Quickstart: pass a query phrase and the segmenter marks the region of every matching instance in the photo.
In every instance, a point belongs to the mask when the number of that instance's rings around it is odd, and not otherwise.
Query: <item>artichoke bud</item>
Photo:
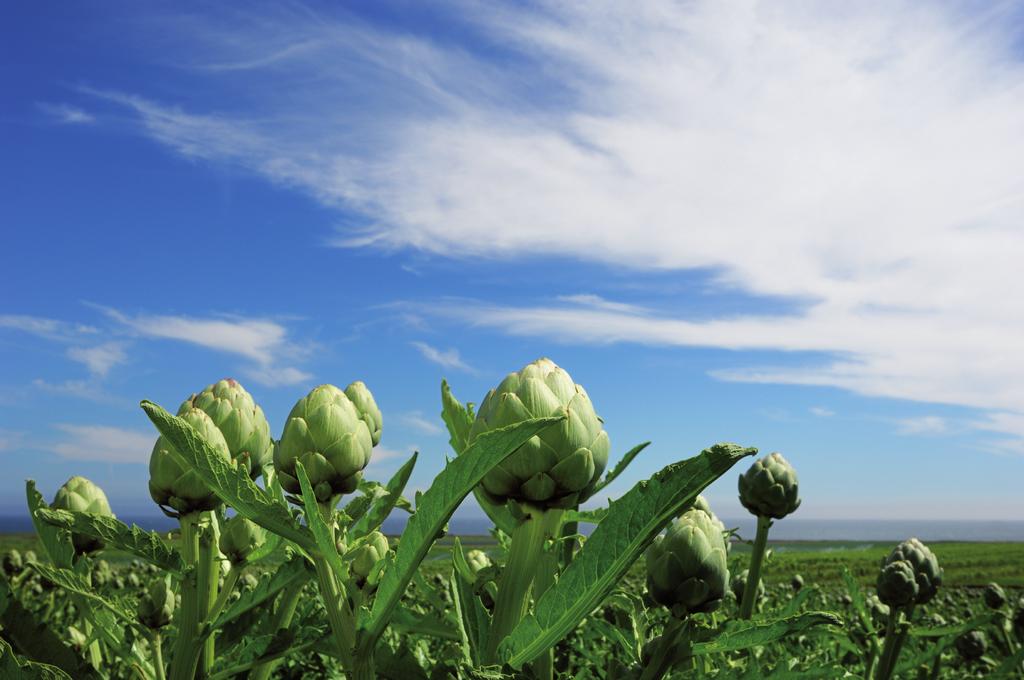
[[[692,613],[713,611],[718,608],[725,593],[729,578],[725,541],[722,533],[709,514],[692,507],[670,524],[665,533],[657,537],[646,552],[647,590],[655,601],[671,609],[674,615],[682,617]]]
[[[181,405],[177,415],[182,416],[193,408],[198,408],[207,414],[221,432],[228,447],[231,459],[245,464],[251,478],[255,479],[271,458],[273,447],[269,424],[262,410],[239,382],[229,378],[208,386],[202,392],[194,394]]]
[[[1002,609],[1007,602],[1007,598],[1004,590],[996,583],[989,583],[985,588],[983,592],[983,598],[987,607],[994,610]]]
[[[467,440],[467,447],[480,435],[533,418],[563,415],[566,419],[536,434],[483,478],[482,488],[495,504],[503,504],[510,500],[530,503],[542,508],[575,506],[589,497],[606,467],[610,445],[608,436],[584,388],[574,383],[568,373],[545,357],[531,363],[517,373],[511,373],[483,399]]]
[[[149,487],[152,498],[163,509],[169,507],[181,515],[212,510],[220,505],[220,501],[193,470],[182,468],[174,454],[174,448],[165,437],[159,436],[151,455],[149,467],[150,474]],[[179,417],[189,423],[225,461],[230,461],[230,451],[222,433],[207,413],[199,408],[192,407],[179,413]]]
[[[103,586],[110,582],[113,577],[113,573],[109,564],[106,560],[98,560],[94,565],[92,576],[92,584],[99,586]]]
[[[897,561],[906,561],[912,567],[917,585],[918,591],[914,600],[918,604],[925,604],[933,598],[942,582],[943,571],[939,566],[937,559],[930,549],[915,537],[898,544],[889,555],[883,559],[882,567]]]
[[[326,503],[337,496],[355,491],[362,477],[362,471],[369,462],[375,441],[379,441],[380,424],[379,411],[376,420],[376,440],[367,423],[373,420],[372,413],[367,417],[345,392],[332,385],[320,385],[297,402],[289,414],[280,442],[274,450],[274,465],[282,485],[290,494],[301,495],[301,490],[296,471],[296,463],[302,463],[318,502]],[[367,409],[373,402],[372,396],[362,383],[354,383],[348,387]]]
[[[170,575],[152,581],[140,600],[137,613],[138,619],[142,624],[151,629],[159,629],[170,623],[176,604],[175,594],[170,585]]]
[[[244,517],[237,515],[228,520],[222,527],[219,542],[219,550],[234,566],[244,563],[252,552],[264,543],[266,539],[266,533],[263,528]]]
[[[259,578],[254,574],[248,571],[239,578],[239,585],[241,589],[249,591],[253,590],[259,585]]]
[[[488,555],[483,551],[478,549],[474,549],[467,552],[465,556],[467,564],[474,575],[478,574],[485,569],[493,565]]]
[[[737,602],[742,602],[744,593],[746,588],[749,575],[748,570],[744,570],[734,575],[730,583],[730,588]],[[760,602],[765,599],[766,595],[764,581],[759,579],[755,602]]]
[[[799,574],[797,574],[792,577],[790,584],[794,591],[799,592],[803,588],[804,584],[804,578]]]
[[[876,585],[879,600],[891,607],[903,607],[915,601],[918,593],[918,586],[914,569],[910,563],[904,560],[899,560],[886,564],[879,573]]]
[[[776,451],[756,461],[744,474],[740,475],[738,483],[740,501],[747,510],[756,516],[781,519],[795,511],[800,505],[797,474],[790,464]]]
[[[987,639],[983,631],[979,630],[974,630],[963,633],[955,641],[955,646],[961,657],[968,661],[973,661],[981,658],[987,650],[988,644]]]
[[[387,538],[378,531],[373,531],[364,538],[361,543],[350,552],[351,564],[351,572],[358,587],[369,586],[371,590],[376,588],[376,566],[388,553],[390,548]]]
[[[52,504],[53,508],[114,518],[114,514],[111,510],[107,499],[102,489],[84,477],[76,476],[69,479],[57,492]],[[83,555],[102,549],[104,543],[95,537],[73,533],[72,540],[76,554]]]
[[[11,549],[4,554],[2,561],[2,567],[5,574],[11,575],[20,573],[24,566],[24,562],[21,553],[16,549]]]
[[[344,391],[346,395],[354,405],[360,414],[361,419],[365,422],[370,432],[373,446],[378,446],[382,434],[383,416],[370,391],[362,381],[355,381],[346,387]]]

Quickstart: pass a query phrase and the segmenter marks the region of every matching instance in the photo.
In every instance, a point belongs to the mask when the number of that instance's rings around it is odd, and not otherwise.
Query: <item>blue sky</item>
[[[1003,518],[1024,516],[1024,293],[1017,283],[1024,254],[1024,62],[1020,12],[961,4],[866,3],[838,14],[755,3],[596,3],[583,13],[554,4],[439,3],[254,4],[243,13],[205,3],[111,3],[95,6],[12,5],[0,30],[0,290],[0,459],[0,514],[22,513],[24,478],[36,478],[48,496],[71,474],[84,474],[104,486],[117,513],[156,513],[145,487],[153,430],[136,404],[145,397],[169,407],[222,376],[239,378],[263,406],[277,435],[292,404],[317,383],[365,380],[385,413],[384,438],[368,474],[384,479],[415,449],[423,452],[412,484],[424,489],[448,453],[439,411],[439,382],[446,376],[458,397],[476,402],[506,373],[548,355],[588,389],[619,454],[646,438],[654,442],[612,490],[616,495],[664,465],[723,439],[783,452],[798,469],[805,499],[799,515],[810,518]],[[741,516],[735,493],[736,470],[707,493],[724,517]]]

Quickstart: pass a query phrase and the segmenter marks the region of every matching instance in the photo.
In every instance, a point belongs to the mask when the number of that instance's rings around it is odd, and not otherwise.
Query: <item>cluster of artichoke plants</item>
[[[363,478],[383,431],[383,416],[365,384],[317,386],[293,406],[276,441],[262,409],[236,380],[221,380],[185,399],[175,415],[148,401],[141,406],[159,432],[150,459],[149,494],[180,527],[174,540],[117,521],[100,489],[82,478],[72,478],[48,506],[29,481],[28,502],[47,559],[31,562],[33,571],[68,593],[86,663],[69,662],[61,646],[39,660],[72,677],[102,677],[115,659],[146,680],[234,677],[268,678],[284,659],[315,651],[348,678],[420,677],[430,659],[410,653],[404,631],[414,630],[456,650],[443,661],[450,674],[553,678],[564,661],[565,647],[591,615],[616,598],[618,585],[645,555],[651,620],[667,617],[660,634],[637,638],[635,663],[623,673],[658,678],[710,654],[734,653],[839,619],[822,611],[724,623],[714,614],[730,588],[727,531],[699,493],[755,449],[720,443],[665,467],[604,508],[585,510],[580,505],[608,486],[647,445],[634,446],[609,472],[610,438],[586,391],[552,361],[542,358],[509,375],[475,407],[458,401],[443,382],[441,411],[455,456],[414,503],[402,496],[418,456],[414,454],[384,485]],[[783,518],[798,507],[796,474],[780,455],[773,454],[757,462],[740,480],[740,501],[758,517],[758,531],[740,614],[750,619],[771,520]],[[419,571],[456,509],[471,492],[495,523],[494,534],[506,549],[503,560],[453,544],[450,571],[427,582]],[[93,555],[104,544],[145,561],[157,572],[148,584],[131,585],[132,596],[110,594],[111,575]],[[409,513],[403,533],[391,540],[379,531],[385,519],[394,511]],[[437,606],[435,613],[404,608],[402,599],[415,590]],[[43,653],[26,643],[16,651],[30,656]],[[580,523],[594,525],[585,538]]]

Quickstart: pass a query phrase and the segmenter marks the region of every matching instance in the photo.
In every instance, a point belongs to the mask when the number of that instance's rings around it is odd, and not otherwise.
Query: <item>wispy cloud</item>
[[[432,420],[425,418],[421,411],[415,411],[401,415],[401,419],[402,423],[423,433],[429,435],[435,435],[441,433],[442,429],[440,425]]]
[[[90,336],[98,333],[98,329],[92,326],[48,318],[28,315],[7,315],[0,315],[0,328],[24,332],[51,340],[68,341],[78,339],[82,336]]]
[[[290,339],[287,328],[276,321],[262,318],[249,319],[236,317],[224,318],[202,318],[168,315],[128,315],[110,308],[103,308],[106,314],[132,332],[147,338],[174,340],[241,356],[256,364],[246,370],[250,378],[267,385],[286,385],[307,381],[312,375],[293,366],[281,366],[282,362],[301,356],[306,351]]]
[[[40,110],[54,121],[63,124],[90,124],[96,122],[96,117],[80,108],[63,103],[59,104],[40,102],[37,105]]]
[[[940,435],[945,434],[950,430],[947,422],[943,417],[929,415],[917,417],[902,419],[897,422],[897,430],[899,434],[906,435]]]
[[[151,433],[106,426],[59,424],[54,427],[65,435],[64,440],[53,445],[52,450],[63,458],[75,460],[108,462],[115,463],[147,463],[157,436]]]
[[[118,401],[107,393],[103,389],[95,380],[80,380],[70,379],[55,383],[40,379],[34,379],[31,385],[36,389],[51,394],[73,397],[98,402],[110,403]]]
[[[985,9],[954,3],[856,3],[840,11],[815,4],[707,3],[458,5],[458,26],[498,50],[478,51],[408,31],[392,32],[343,17],[280,9],[182,23],[178,49],[196,68],[196,78],[245,79],[253,113],[245,119],[210,108],[196,112],[126,94],[103,94],[133,110],[147,134],[185,155],[241,165],[276,182],[304,190],[321,202],[365,214],[368,228],[339,236],[339,245],[415,249],[442,256],[516,257],[539,252],[639,270],[700,269],[711,273],[714,286],[747,295],[790,298],[792,312],[693,321],[680,314],[648,312],[586,295],[566,297],[553,306],[475,309],[465,322],[578,342],[629,342],[821,353],[821,360],[794,365],[716,372],[721,379],[840,387],[867,394],[1024,413],[1024,362],[1018,347],[1024,328],[1024,288],[1013,287],[1024,253],[1018,227],[1024,220],[1024,72],[1010,2]],[[289,82],[289,97],[280,97],[280,82]],[[459,358],[433,351],[455,367]]]
[[[424,342],[416,341],[409,343],[418,350],[428,360],[445,368],[454,369],[474,374],[476,370],[461,359],[459,352],[453,348],[446,350],[441,350],[430,345]]]
[[[831,417],[837,414],[834,411],[828,408],[819,406],[809,408],[810,413],[815,416],[824,418]]]
[[[104,378],[113,367],[126,361],[127,357],[124,343],[118,342],[109,342],[90,347],[72,347],[67,350],[67,356],[73,360],[83,364],[96,376]]]

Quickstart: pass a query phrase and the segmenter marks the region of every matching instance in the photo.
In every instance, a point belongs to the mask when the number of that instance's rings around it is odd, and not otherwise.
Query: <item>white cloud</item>
[[[126,360],[127,356],[124,350],[124,344],[119,342],[108,342],[103,344],[90,347],[72,347],[67,350],[67,356],[73,360],[86,365],[90,372],[97,376],[102,377],[106,376],[110,369]]]
[[[437,423],[424,417],[420,411],[415,411],[401,415],[401,422],[406,425],[428,435],[435,435],[442,432],[442,427]]]
[[[722,379],[843,387],[863,394],[959,404],[1015,414],[1024,413],[1024,314],[1024,287],[1013,285],[1024,257],[1024,174],[1024,69],[1011,2],[990,8],[954,3],[873,2],[846,4],[655,2],[459,6],[459,22],[503,55],[499,62],[407,32],[393,34],[344,19],[273,9],[274,15],[232,15],[206,26],[183,25],[181,52],[206,67],[202,77],[235,78],[242,75],[258,114],[245,120],[218,112],[192,112],[126,95],[103,94],[133,109],[150,136],[187,155],[242,165],[273,180],[305,190],[322,202],[366,213],[369,228],[339,238],[346,246],[410,247],[443,256],[513,257],[541,252],[642,270],[702,269],[713,273],[715,286],[754,296],[780,296],[800,302],[792,312],[700,320],[604,304],[577,296],[554,306],[476,309],[466,322],[581,342],[628,342],[823,353],[816,363],[718,372]],[[280,97],[280,81],[289,82],[288,97]]]
[[[19,331],[52,340],[67,341],[76,339],[80,336],[96,334],[98,330],[94,327],[82,324],[75,324],[59,320],[28,315],[0,315],[0,328]]]
[[[831,417],[835,415],[835,411],[828,408],[819,406],[809,408],[810,413],[818,417]]]
[[[428,360],[445,368],[455,369],[471,373],[475,373],[475,369],[464,362],[456,349],[441,350],[423,342],[415,341],[410,344],[418,350]]]
[[[303,355],[306,351],[290,340],[287,328],[277,322],[268,319],[220,318],[202,318],[168,315],[144,315],[130,316],[113,309],[102,308],[108,315],[138,335],[149,338],[175,340],[241,356],[254,362],[255,366],[246,369],[247,375],[258,382],[269,385],[288,385],[308,380],[312,375],[294,367],[281,365],[282,362]]]
[[[107,426],[59,424],[54,427],[66,435],[66,439],[51,446],[54,452],[66,459],[120,463],[147,463],[149,459],[156,438],[155,434]]]
[[[946,434],[949,429],[947,422],[944,418],[936,416],[921,416],[897,420],[897,430],[899,434],[906,435],[939,435]]]
[[[77,107],[66,104],[37,103],[38,108],[57,122],[64,124],[90,124],[96,121],[95,116]]]
[[[80,380],[67,380],[57,383],[52,383],[42,379],[36,379],[31,382],[33,387],[41,391],[48,393],[85,399],[92,401],[112,403],[117,401],[108,394],[98,385],[92,381]]]

